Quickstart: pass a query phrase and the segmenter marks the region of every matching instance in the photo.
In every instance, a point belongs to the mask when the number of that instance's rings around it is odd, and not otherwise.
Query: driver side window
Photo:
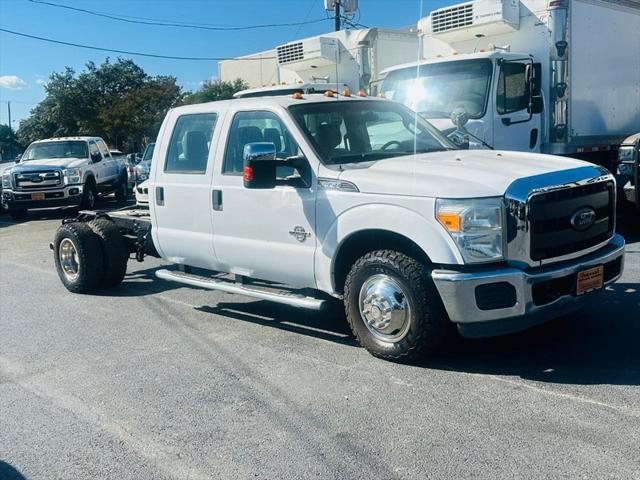
[[[101,156],[100,152],[95,142],[96,141],[93,141],[89,142],[89,154],[92,161],[98,161],[102,159]]]
[[[268,111],[247,111],[236,113],[231,126],[226,146],[222,173],[226,175],[240,175],[243,170],[243,154],[245,145],[258,142],[268,142],[274,144],[277,158],[282,159],[297,155],[299,151],[297,144],[285,126],[277,115]],[[290,167],[277,167],[277,178],[286,178],[294,173],[294,169]]]
[[[520,111],[528,108],[529,96],[529,86],[525,75],[526,64],[520,63],[505,63],[501,66],[497,89],[497,112],[501,115]]]

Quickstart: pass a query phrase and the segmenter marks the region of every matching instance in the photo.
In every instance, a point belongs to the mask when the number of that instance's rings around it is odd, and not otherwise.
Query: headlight
[[[456,243],[466,263],[478,263],[503,260],[503,202],[501,197],[478,199],[438,199],[436,203],[436,217]]]
[[[5,189],[10,189],[11,187],[11,174],[7,173],[6,173],[2,175],[2,188]]]
[[[82,170],[79,168],[73,168],[69,169],[64,169],[64,174],[67,179],[67,184],[77,184],[82,183]]]
[[[149,173],[146,169],[136,168],[136,183],[141,183],[149,178]]]
[[[621,147],[618,152],[618,161],[622,163],[623,162],[631,162],[631,164],[634,160],[634,154],[635,150],[634,147]]]

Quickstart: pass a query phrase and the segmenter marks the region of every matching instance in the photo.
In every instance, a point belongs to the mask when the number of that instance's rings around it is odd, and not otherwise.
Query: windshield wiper
[[[362,161],[372,161],[390,157],[391,156],[397,156],[396,152],[388,151],[390,152],[368,152],[364,153],[352,154],[340,155],[331,157],[329,163],[333,164],[350,163],[354,163]]]

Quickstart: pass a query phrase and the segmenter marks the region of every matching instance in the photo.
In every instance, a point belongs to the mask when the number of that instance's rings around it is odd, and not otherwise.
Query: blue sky
[[[0,28],[70,42],[123,50],[182,56],[232,57],[270,48],[297,38],[319,34],[332,29],[332,22],[328,21],[299,27],[293,26],[246,31],[224,32],[132,24],[22,0],[0,0]],[[48,0],[51,2],[116,15],[219,25],[248,25],[295,22],[325,18],[322,0]],[[114,59],[119,55],[47,43],[0,32],[0,123],[7,124],[7,101],[11,101],[13,127],[17,128],[19,120],[28,116],[31,108],[44,98],[43,84],[53,71],[62,71],[66,65],[80,72],[88,61],[102,63],[108,55]],[[420,10],[420,0],[360,0],[360,23],[368,26],[396,28],[416,24]],[[217,62],[165,60],[131,56],[150,75],[173,74],[185,90],[196,90],[201,81],[217,75]],[[433,8],[458,2],[448,0],[423,0],[425,14]]]

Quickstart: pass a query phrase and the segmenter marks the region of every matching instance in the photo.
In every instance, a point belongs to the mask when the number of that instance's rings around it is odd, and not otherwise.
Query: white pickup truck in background
[[[8,207],[10,215],[15,219],[25,218],[29,209],[65,206],[74,206],[89,209],[94,208],[97,195],[114,192],[119,201],[126,199],[129,193],[127,168],[122,159],[113,157],[104,141],[98,137],[64,137],[42,140],[31,143],[14,166],[5,170],[2,175],[2,189],[3,201]]]
[[[604,169],[582,161],[546,155],[482,150],[460,150],[431,125],[400,103],[380,99],[337,95],[297,95],[291,96],[250,98],[179,107],[168,112],[158,136],[149,179],[149,209],[126,209],[107,212],[84,211],[76,218],[65,220],[51,244],[59,277],[69,291],[83,293],[116,285],[123,280],[131,252],[141,261],[149,254],[161,257],[178,268],[156,270],[156,277],[188,285],[265,299],[301,308],[321,309],[331,301],[343,300],[349,324],[361,344],[372,354],[389,360],[409,361],[437,350],[451,321],[465,336],[485,336],[520,330],[588,304],[596,293],[620,277],[623,267],[624,239],[616,233],[615,179]]]

